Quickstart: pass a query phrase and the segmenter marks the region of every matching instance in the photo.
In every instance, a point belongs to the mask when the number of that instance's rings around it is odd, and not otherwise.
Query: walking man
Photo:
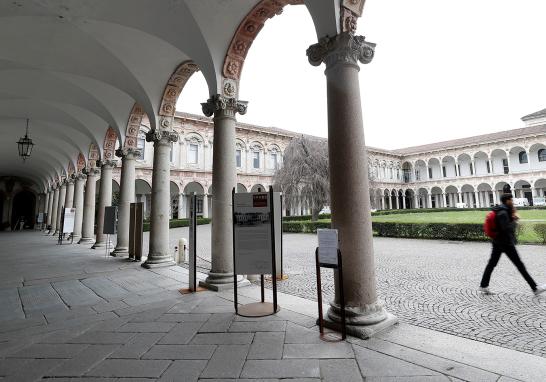
[[[546,291],[546,285],[537,285],[527,271],[525,266],[521,260],[515,246],[516,244],[516,238],[515,231],[518,217],[516,215],[511,194],[504,194],[501,198],[501,205],[493,208],[495,214],[494,221],[494,235],[492,235],[492,250],[491,257],[485,269],[479,290],[485,294],[491,294],[489,287],[491,275],[499,260],[502,253],[506,253],[508,257],[517,268],[526,281],[537,296]]]

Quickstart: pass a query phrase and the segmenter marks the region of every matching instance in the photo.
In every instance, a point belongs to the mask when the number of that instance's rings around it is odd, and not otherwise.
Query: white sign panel
[[[65,208],[64,216],[63,233],[73,233],[74,229],[74,224],[76,208]]]
[[[40,212],[38,215],[37,219],[37,223],[43,223],[44,219],[44,213]]]
[[[272,268],[272,250],[270,202],[268,193],[236,193],[234,197],[234,232],[235,264],[237,274],[271,274]]]
[[[337,229],[317,229],[319,249],[319,263],[326,266],[338,266],[338,233]]]

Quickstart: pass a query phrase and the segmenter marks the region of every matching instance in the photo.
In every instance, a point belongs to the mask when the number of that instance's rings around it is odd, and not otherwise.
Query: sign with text
[[[63,229],[62,232],[65,233],[73,233],[74,229],[75,214],[76,210],[75,208],[65,208],[64,213]]]
[[[37,223],[39,223],[39,224],[44,222],[44,213],[40,212],[38,215],[37,219]]]
[[[318,241],[318,257],[320,265],[326,267],[338,267],[338,233],[337,229],[317,229]]]
[[[236,193],[234,196],[234,251],[237,274],[271,274],[272,268],[272,236],[270,202],[270,195],[267,193]]]

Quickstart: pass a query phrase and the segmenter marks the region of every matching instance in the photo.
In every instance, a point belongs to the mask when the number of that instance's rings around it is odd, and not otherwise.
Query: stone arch
[[[203,195],[204,193],[204,188],[202,184],[196,181],[192,181],[187,184],[184,188],[184,194],[189,195],[193,192],[194,192],[198,195]]]
[[[247,54],[253,42],[263,27],[266,21],[271,18],[282,13],[283,8],[287,5],[303,4],[303,0],[262,0],[255,6],[251,10],[243,19],[239,25],[232,39],[225,57],[223,67],[223,77],[225,78],[222,87],[224,95],[230,97],[237,97],[237,86]]]
[[[176,103],[181,92],[189,79],[195,72],[199,71],[199,66],[192,61],[188,60],[181,63],[174,71],[169,78],[165,87],[161,101],[158,113],[160,117],[160,127],[165,129],[172,128],[171,124],[176,111]]]
[[[126,131],[125,138],[124,147],[131,148],[137,148],[137,140],[143,118],[145,114],[143,108],[139,105],[135,103],[133,106],[129,115]]]
[[[67,175],[70,176],[76,172],[75,167],[71,160],[69,162],[67,168]]]
[[[236,190],[236,192],[240,193],[247,192],[247,188],[242,184],[241,183],[237,183]]]
[[[95,168],[96,166],[96,162],[101,159],[100,154],[100,150],[99,148],[96,144],[92,143],[90,145],[88,159],[88,164],[89,168]]]
[[[103,151],[104,160],[111,160],[115,159],[115,152],[117,140],[117,135],[115,131],[115,130],[110,127],[109,127],[105,135]]]
[[[78,156],[77,161],[76,169],[78,173],[81,173],[84,168],[85,168],[86,164],[85,156],[80,152]]]
[[[252,186],[251,191],[252,192],[265,192],[267,191],[266,187],[261,184],[256,184]]]

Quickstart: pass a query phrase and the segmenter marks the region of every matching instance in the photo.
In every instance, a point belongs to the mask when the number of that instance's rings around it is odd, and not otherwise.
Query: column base
[[[398,323],[397,317],[386,311],[381,303],[377,302],[376,303],[357,308],[353,307],[345,307],[346,319],[346,326],[347,334],[363,339],[368,339],[390,327]],[[336,303],[331,302],[327,315],[324,319],[324,323],[325,327],[341,332],[341,309]]]
[[[110,248],[113,248],[113,243],[111,242],[107,243],[105,242],[99,243],[95,242],[91,248],[92,249],[106,248],[108,244],[109,249]]]
[[[125,257],[129,257],[128,247],[117,247],[109,254],[114,257],[118,257],[122,258]]]
[[[74,242],[72,243],[79,243],[80,239],[81,241],[81,236],[79,235],[73,235],[72,241]]]
[[[90,238],[82,237],[78,242],[78,244],[91,244],[95,242],[95,238]]]
[[[160,255],[162,256],[156,256],[149,254],[147,259],[143,264],[142,262],[141,266],[147,269],[172,266],[177,264],[173,260],[172,256],[166,256]]]
[[[233,277],[233,273],[215,273],[209,272],[209,275],[205,281],[200,281],[199,286],[213,291],[220,292],[225,290],[234,289]],[[237,278],[237,287],[243,287],[251,285],[250,281],[243,277],[240,274]]]

